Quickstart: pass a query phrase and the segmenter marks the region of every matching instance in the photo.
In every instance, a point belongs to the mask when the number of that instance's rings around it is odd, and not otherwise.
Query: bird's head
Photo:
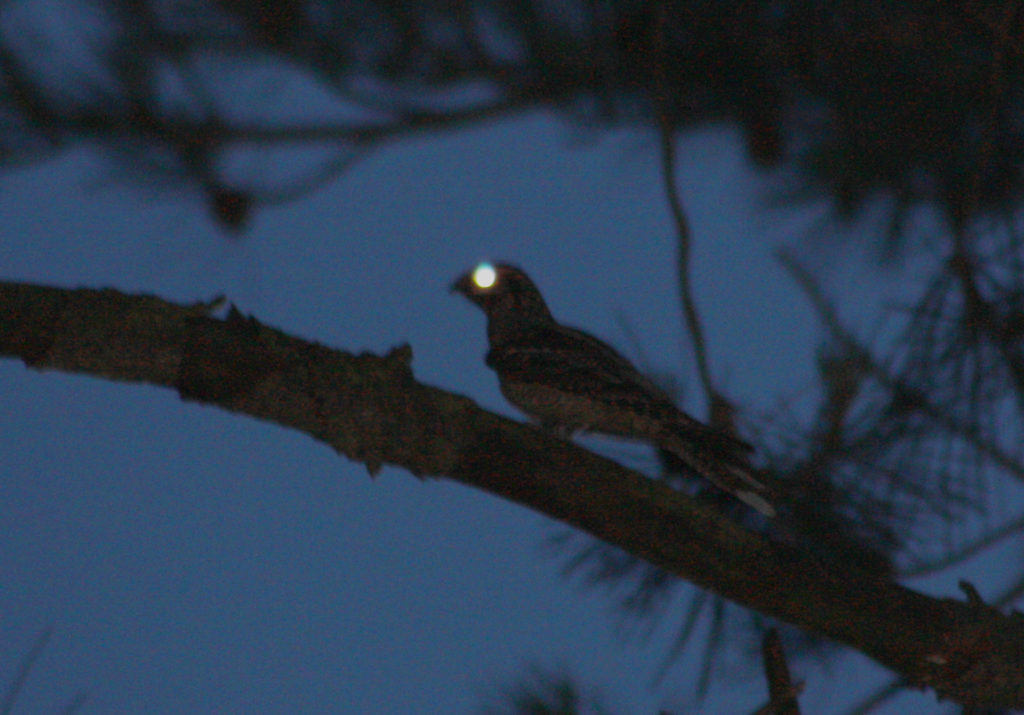
[[[552,320],[552,317],[539,291],[529,277],[519,268],[506,264],[481,263],[475,268],[459,277],[451,286],[452,291],[461,293],[485,312],[490,320],[518,321],[523,320]]]

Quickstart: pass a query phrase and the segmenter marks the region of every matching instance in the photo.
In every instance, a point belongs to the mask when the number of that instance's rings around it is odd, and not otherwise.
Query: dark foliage
[[[280,186],[245,192],[253,177],[220,177],[227,153],[240,147],[318,141],[349,150],[394,136],[544,106],[558,108],[583,126],[649,121],[656,105],[672,128],[718,120],[731,121],[742,131],[752,163],[790,169],[792,197],[823,197],[847,215],[881,192],[892,197],[899,216],[927,202],[958,226],[982,210],[1012,208],[1021,187],[1021,61],[1017,49],[1022,32],[1017,4],[908,2],[768,2],[704,0],[657,3],[572,0],[447,0],[330,2],[326,0],[101,0],[67,4],[71,29],[51,27],[32,14],[32,0],[7,3],[0,45],[3,131],[0,158],[5,163],[36,158],[75,142],[88,141],[148,158],[200,186],[218,186],[210,201],[229,226],[250,207],[222,209],[221,196],[240,195],[255,206],[289,191]],[[303,74],[337,102],[373,110],[381,120],[370,124],[270,119],[265,111],[229,109],[239,71],[274,71]],[[455,102],[448,89],[473,98]]]

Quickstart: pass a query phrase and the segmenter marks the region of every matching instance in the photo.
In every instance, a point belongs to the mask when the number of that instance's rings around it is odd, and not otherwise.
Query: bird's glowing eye
[[[474,271],[472,275],[472,279],[475,285],[482,289],[487,289],[493,286],[497,278],[497,274],[493,266],[488,263],[481,263]]]

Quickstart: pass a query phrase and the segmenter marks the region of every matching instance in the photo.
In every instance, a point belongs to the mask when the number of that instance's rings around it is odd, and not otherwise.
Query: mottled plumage
[[[772,517],[775,512],[764,496],[766,489],[753,475],[746,456],[751,447],[745,443],[695,420],[677,408],[670,398],[615,350],[591,335],[556,323],[536,286],[524,272],[510,265],[494,265],[494,282],[486,287],[478,284],[472,271],[460,277],[451,287],[485,310],[490,348],[485,363],[496,371],[503,395],[513,404],[544,425],[566,433],[589,431],[648,441],[677,455],[687,466],[762,513]]]

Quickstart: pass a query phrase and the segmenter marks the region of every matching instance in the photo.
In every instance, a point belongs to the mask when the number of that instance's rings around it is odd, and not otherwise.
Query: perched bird
[[[681,411],[670,398],[614,349],[591,335],[562,325],[555,321],[537,287],[521,269],[507,264],[484,264],[458,278],[451,287],[481,308],[486,313],[489,348],[485,363],[497,372],[502,393],[513,404],[543,425],[568,435],[576,431],[588,431],[648,441],[678,456],[687,467],[767,516],[774,516],[775,510],[766,499],[767,488],[755,478],[747,459],[749,445],[723,432],[704,425]]]

